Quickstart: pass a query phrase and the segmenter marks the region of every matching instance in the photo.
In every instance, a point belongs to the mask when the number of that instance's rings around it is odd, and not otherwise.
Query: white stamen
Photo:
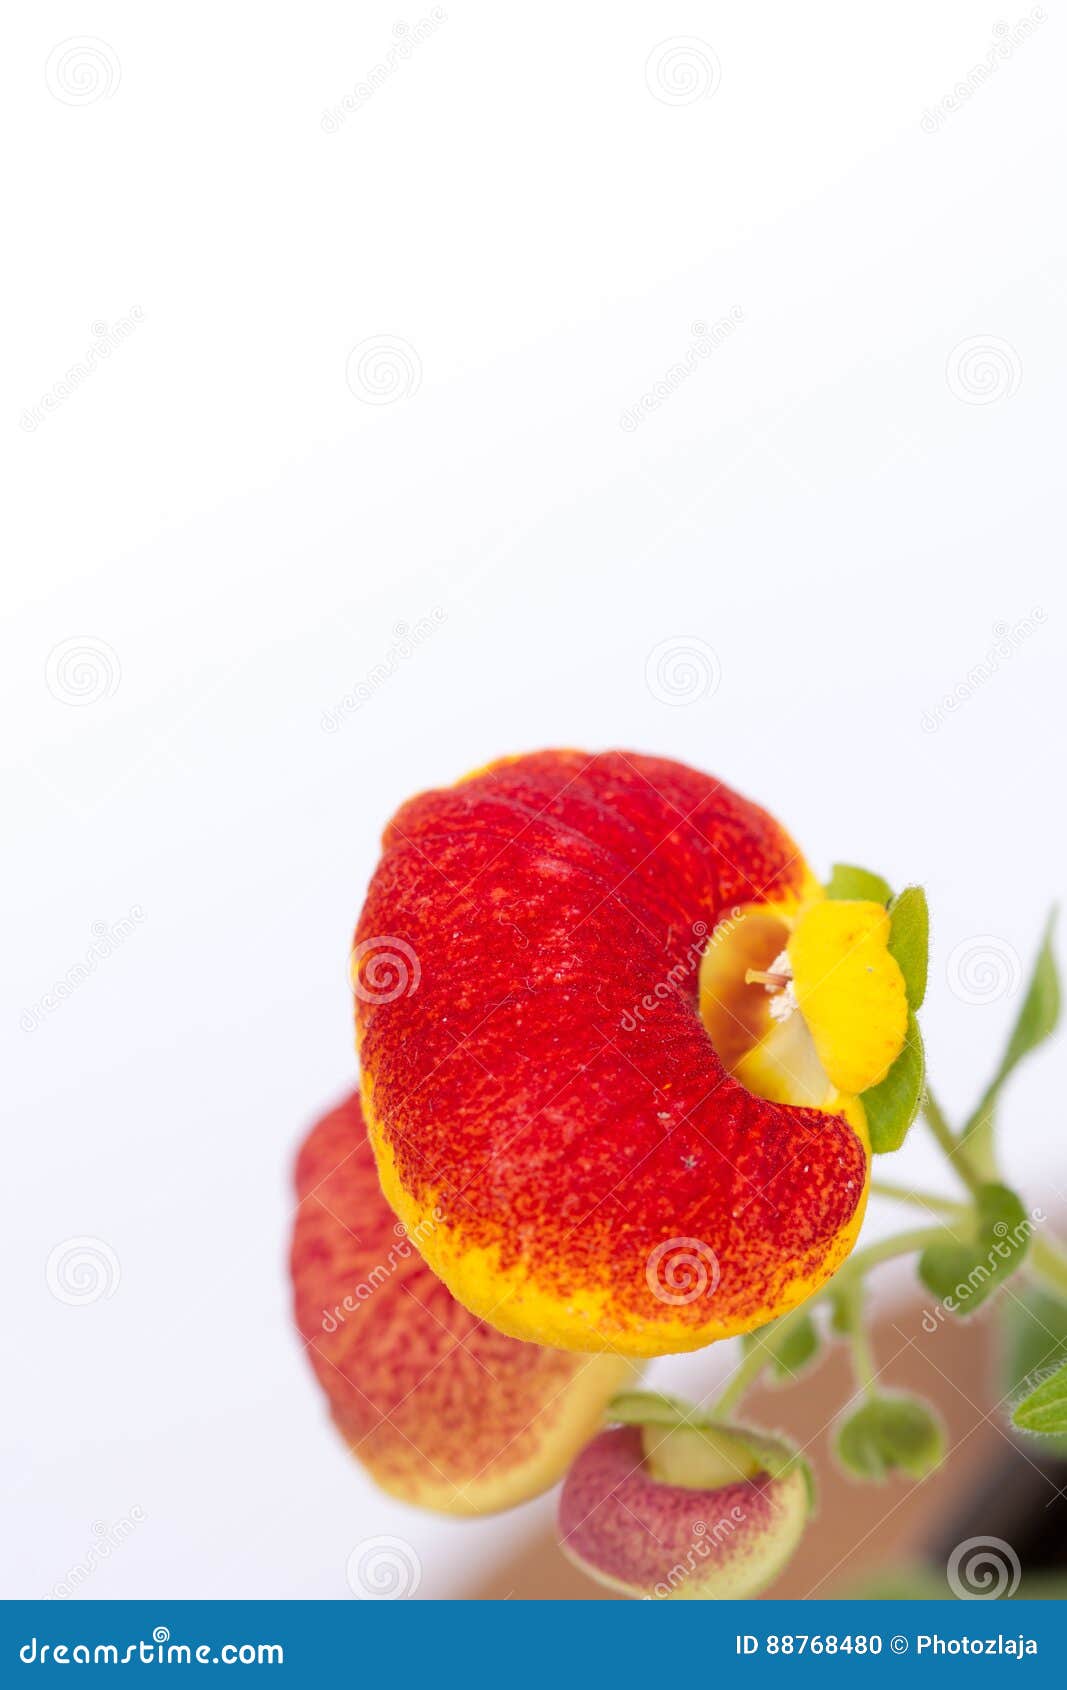
[[[778,1023],[786,1021],[798,1007],[793,980],[793,972],[791,962],[787,952],[784,948],[772,961],[767,973],[787,982],[782,988],[771,985],[766,987],[771,996],[768,1008],[771,1019]]]

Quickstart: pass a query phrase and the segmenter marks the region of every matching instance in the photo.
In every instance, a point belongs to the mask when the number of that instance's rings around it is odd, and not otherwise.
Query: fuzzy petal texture
[[[842,1116],[762,1099],[727,1073],[700,1017],[697,976],[709,933],[744,905],[795,911],[815,884],[794,842],[768,814],[704,773],[640,754],[549,751],[508,760],[404,805],[389,827],[356,934],[354,984],[366,1114],[385,1193],[431,1265],[463,1304],[509,1334],[565,1348],[647,1355],[686,1350],[756,1327],[798,1303],[835,1271],[850,1250],[862,1219],[869,1159],[862,1135]],[[440,1219],[425,1235],[419,1224],[436,1211]]]
[[[414,1249],[381,1192],[357,1097],[352,1096],[315,1126],[300,1151],[296,1176],[299,1201],[291,1258],[297,1324],[336,1425],[354,1453],[384,1489],[406,1501],[447,1513],[481,1514],[512,1506],[552,1486],[601,1422],[606,1402],[633,1377],[633,1365],[612,1356],[576,1356],[517,1341],[480,1321],[455,1301]]]
[[[705,1490],[658,1483],[649,1477],[643,1460],[641,1430],[635,1426],[605,1430],[584,1450],[569,1473],[561,1497],[559,1515],[560,1542],[568,1557],[603,1585],[633,1596],[666,1599],[737,1599],[750,1597],[765,1587],[787,1563],[802,1535],[810,1512],[807,1485],[800,1469],[774,1480],[766,1474]]]

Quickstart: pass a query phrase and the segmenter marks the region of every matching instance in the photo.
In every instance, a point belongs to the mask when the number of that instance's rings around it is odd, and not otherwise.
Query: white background
[[[291,1157],[303,1129],[352,1079],[347,945],[384,821],[403,797],[503,753],[555,743],[651,750],[706,766],[775,810],[821,870],[842,857],[928,886],[936,922],[926,1041],[942,1092],[959,1109],[979,1084],[1019,1000],[1012,952],[1027,961],[1063,872],[1062,252],[1063,16],[1050,16],[939,122],[937,106],[1004,37],[973,0],[886,7],[547,2],[533,9],[461,0],[354,111],[342,104],[430,8],[186,4],[178,18],[143,5],[84,1],[22,8],[1,55],[10,285],[4,342],[11,584],[2,723],[13,776],[4,889],[5,1297],[8,1307],[6,1594],[45,1595],[134,1507],[146,1518],[82,1589],[95,1596],[346,1596],[345,1557],[362,1537],[394,1532],[418,1547],[425,1595],[446,1593],[530,1524],[530,1512],[482,1526],[425,1519],[379,1497],[335,1441],[289,1325],[285,1270]],[[1065,1187],[1062,1054],[1048,1053],[1014,1084],[1004,1118],[1013,1167],[1038,1202]],[[45,1267],[55,1245],[84,1235],[104,1241],[122,1270],[112,1296],[75,1307],[50,1294]],[[734,330],[657,407],[621,423],[710,326],[736,312]],[[345,379],[353,347],[387,336],[395,396],[373,404]],[[135,906],[144,920],[56,1009],[39,1013],[43,997]],[[952,953],[978,939],[988,968],[979,1003],[950,988]],[[134,307],[134,330],[62,399],[54,386]],[[659,1380],[702,1390],[723,1359],[658,1363]],[[89,35],[89,101],[56,46]],[[893,1175],[941,1179],[918,1132]],[[1031,619],[984,681],[973,676],[997,635]],[[685,36],[677,101],[655,48]],[[395,660],[396,632],[438,612],[433,633]],[[364,702],[329,733],[322,716],[363,683]]]

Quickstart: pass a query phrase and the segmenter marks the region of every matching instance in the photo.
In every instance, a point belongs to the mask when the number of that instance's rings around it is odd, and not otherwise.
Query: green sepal
[[[810,1464],[804,1456],[781,1438],[724,1420],[718,1420],[709,1412],[672,1395],[652,1392],[631,1391],[618,1394],[608,1405],[605,1416],[609,1422],[640,1427],[660,1427],[666,1432],[682,1430],[723,1434],[745,1450],[771,1478],[783,1478],[796,1469],[802,1471],[810,1509],[814,1508],[816,1499],[815,1480]]]
[[[685,1400],[668,1394],[639,1391],[627,1391],[618,1394],[609,1402],[606,1412],[607,1419],[612,1422],[627,1425],[656,1425],[671,1428],[710,1422],[701,1410]]]
[[[832,865],[831,875],[825,887],[826,897],[835,900],[864,900],[888,905],[892,895],[890,886],[881,876],[855,865],[839,864]]]
[[[959,1241],[929,1245],[919,1257],[918,1270],[921,1281],[950,1312],[962,1318],[970,1317],[1021,1265],[1028,1250],[1032,1226],[1018,1195],[1002,1184],[990,1183],[980,1187],[975,1197],[976,1213],[974,1221],[958,1223],[972,1235]]]
[[[890,929],[888,949],[897,962],[903,976],[909,1008],[914,1012],[921,1008],[927,988],[929,945],[929,911],[925,892],[921,886],[908,886],[889,903]]]
[[[834,1447],[838,1460],[847,1471],[862,1479],[882,1483],[892,1471],[899,1471],[920,1480],[940,1464],[946,1452],[946,1437],[943,1424],[928,1404],[918,1398],[897,1394],[872,1396],[838,1425]]]
[[[861,1101],[866,1117],[873,1152],[877,1154],[891,1153],[899,1149],[920,1109],[925,1085],[925,1060],[922,1036],[913,1010],[909,1010],[905,1043],[884,1079],[861,1094]]]
[[[789,1320],[789,1325],[784,1334],[778,1335],[781,1320],[772,1321],[744,1336],[742,1342],[745,1352],[758,1348],[765,1350],[768,1355],[774,1380],[791,1383],[818,1355],[820,1347],[819,1334],[810,1316],[803,1314],[780,1318]]]

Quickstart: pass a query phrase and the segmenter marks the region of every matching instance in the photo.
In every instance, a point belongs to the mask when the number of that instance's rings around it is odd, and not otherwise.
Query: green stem
[[[1033,1277],[1062,1302],[1067,1302],[1067,1257],[1053,1240],[1037,1234],[1032,1240],[1028,1257],[1024,1265]]]
[[[976,1193],[982,1183],[981,1179],[971,1164],[965,1150],[952,1130],[947,1118],[928,1086],[922,1104],[923,1115],[934,1137],[961,1181],[972,1193]]]
[[[925,1249],[929,1244],[956,1240],[956,1235],[949,1226],[935,1226],[903,1232],[854,1252],[832,1280],[774,1324],[775,1344],[819,1302],[832,1294],[838,1295],[847,1290],[868,1271],[886,1261]],[[734,1408],[771,1359],[772,1349],[760,1343],[743,1358],[712,1407],[712,1414],[721,1415]]]
[[[1022,1271],[1043,1286],[1060,1300],[1067,1303],[1067,1255],[1056,1239],[1035,1233]],[[928,1193],[912,1191],[905,1187],[882,1181],[871,1181],[871,1193],[912,1205],[962,1221],[971,1218],[973,1211],[968,1205],[956,1203]]]
[[[865,1288],[861,1279],[854,1278],[842,1287],[838,1285],[836,1299],[836,1318],[847,1333],[851,1351],[853,1370],[858,1386],[868,1394],[873,1390],[876,1374],[873,1351],[864,1321]]]
[[[949,1218],[964,1219],[972,1213],[970,1205],[929,1193],[917,1191],[886,1181],[872,1180],[870,1187],[871,1194],[919,1207],[936,1214],[941,1214]]]
[[[1032,1241],[1024,1270],[1060,1300],[1067,1303],[1067,1256],[1058,1241],[1037,1234]],[[928,1089],[924,1098],[923,1111],[934,1136],[959,1176],[974,1194],[983,1181],[961,1140],[954,1135],[940,1106]],[[938,1200],[930,1200],[915,1194],[908,1195],[903,1188],[882,1186],[882,1194],[921,1203],[945,1213]],[[974,1147],[988,1158],[990,1180],[996,1178],[996,1170],[991,1141],[983,1149],[979,1143]],[[984,1113],[990,1092],[973,1118],[979,1129],[987,1129],[991,1121],[988,1113]],[[872,1190],[880,1189],[876,1182],[872,1182]]]
[[[712,1407],[711,1412],[716,1415],[725,1414],[737,1404],[771,1359],[770,1352],[761,1342],[746,1353]],[[784,1317],[779,1332],[792,1318],[792,1314]]]
[[[872,1393],[876,1378],[876,1370],[872,1347],[861,1316],[850,1332],[850,1340],[854,1371],[857,1382],[866,1393]]]

